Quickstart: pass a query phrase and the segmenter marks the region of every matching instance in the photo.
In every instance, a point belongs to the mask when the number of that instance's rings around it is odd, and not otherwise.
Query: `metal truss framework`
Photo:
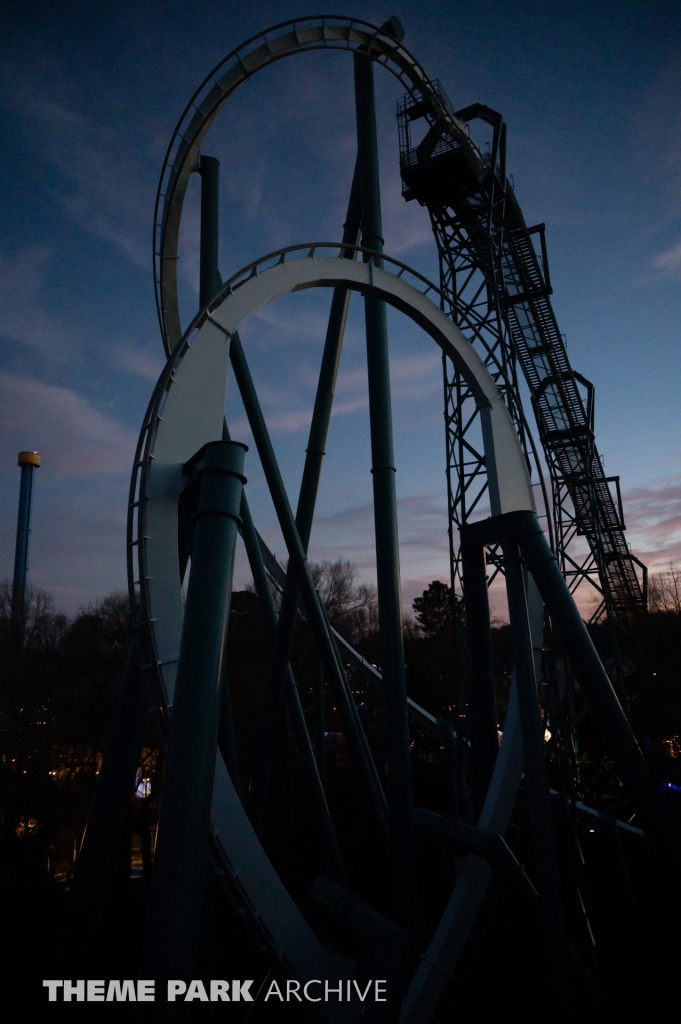
[[[497,753],[496,718],[479,717],[471,741],[474,749],[490,738],[494,745],[476,837],[503,836],[507,829],[524,765],[534,826],[533,841],[541,875],[539,899],[550,909],[542,939],[549,968],[557,977],[550,998],[560,1002],[566,984],[565,950],[544,747],[544,729],[539,713],[521,554],[554,618],[585,656],[579,681],[602,704],[601,724],[623,751],[622,771],[636,779],[651,809],[651,828],[656,826],[644,766],[623,715],[531,507],[533,503],[526,461],[510,416],[496,386],[464,335],[429,297],[444,300],[435,286],[397,260],[353,246],[320,243],[281,250],[247,267],[227,282],[194,322],[169,359],[153,394],[140,437],[131,489],[129,535],[131,600],[140,599],[139,641],[148,692],[168,734],[168,787],[175,778],[169,766],[180,758],[176,723],[197,690],[193,661],[204,648],[188,628],[181,595],[182,553],[176,543],[183,508],[177,504],[178,480],[194,487],[193,469],[215,452],[202,472],[217,469],[233,442],[212,440],[221,428],[227,363],[230,359],[275,505],[309,624],[334,693],[352,702],[337,653],[315,591],[237,333],[241,321],[272,299],[303,288],[341,286],[391,304],[428,332],[464,376],[481,411],[492,518],[464,528],[468,610],[489,633],[483,548],[501,546],[518,658],[502,744]],[[230,777],[227,748],[220,742],[218,762],[204,753],[202,771],[215,771],[211,814],[212,856],[216,871],[278,968],[293,977],[307,977],[311,969],[351,978],[353,966],[345,957],[333,961],[309,929],[264,856]],[[403,1002],[401,1019],[407,1024],[426,1024],[457,964],[482,905],[492,872],[483,856],[468,858]],[[180,871],[171,852],[180,848],[177,834],[186,832],[185,818],[161,814],[147,928],[150,963],[158,973],[176,961],[188,969],[193,954],[192,937],[198,930],[199,900],[173,902],[180,878],[188,879],[196,866],[190,856]],[[440,736],[442,724],[405,697],[403,712]],[[287,591],[287,579],[268,551],[255,552],[254,577],[259,560]],[[194,536],[192,574],[216,561],[212,548],[201,563]],[[424,810],[418,820],[424,828],[442,829],[441,816]],[[354,655],[353,662],[371,685],[379,675]],[[359,730],[356,758],[372,761]],[[493,690],[481,684],[477,698],[493,698]],[[240,518],[244,529],[250,516],[242,499]],[[351,1013],[336,1017],[329,1010],[328,1021],[352,1020]],[[196,745],[194,741],[181,751],[183,764]],[[469,599],[477,576],[478,607]],[[158,872],[159,848],[170,851]],[[365,260],[338,259],[355,252]],[[188,792],[200,792],[198,777]],[[382,816],[380,799],[376,807],[378,823]]]
[[[528,229],[505,171],[506,130],[501,115],[478,103],[455,113],[438,81],[427,91],[409,93],[397,106],[404,199],[415,199],[428,208],[439,253],[442,289],[447,294],[449,314],[479,350],[504,395],[525,451],[536,454],[521,404],[518,366],[527,384],[551,484],[551,502],[547,501],[539,461],[535,461],[543,491],[547,527],[564,575],[573,591],[587,579],[602,596],[596,617],[605,611],[611,619],[646,607],[645,567],[630,552],[625,536],[618,477],[606,477],[594,440],[594,387],[572,368],[549,298],[552,293],[543,223]],[[471,438],[476,410],[455,370],[444,361],[444,375],[450,531],[470,521],[485,492],[484,465],[479,448]],[[494,130],[490,150],[483,154],[470,138],[466,123],[479,118]],[[460,556],[452,539],[452,583],[460,593]],[[419,145],[412,145],[412,123],[424,118],[427,132]],[[578,538],[585,538],[589,548],[585,555],[579,551]],[[615,500],[609,487],[614,481],[617,487]]]
[[[505,130],[500,116],[480,106],[456,113],[403,46],[393,18],[380,28],[352,19],[322,17],[290,21],[251,39],[213,70],[187,106],[168,151],[157,198],[154,254],[159,315],[168,361],[152,395],[135,455],[129,503],[128,562],[131,605],[136,608],[136,639],[72,887],[73,930],[85,948],[101,915],[150,712],[155,719],[167,766],[148,905],[144,961],[146,977],[191,977],[197,956],[205,867],[273,971],[286,979],[316,976],[351,983],[369,946],[341,953],[315,933],[269,862],[259,838],[279,713],[286,704],[317,833],[317,860],[326,877],[309,890],[336,912],[348,905],[348,879],[290,660],[296,617],[303,616],[324,671],[315,677],[323,738],[324,687],[333,695],[374,838],[362,836],[366,855],[389,867],[393,918],[378,925],[394,936],[395,924],[423,950],[414,974],[411,954],[400,966],[389,1015],[405,1024],[428,1024],[459,965],[477,919],[483,922],[490,879],[521,896],[542,956],[542,977],[554,1020],[563,1022],[573,987],[582,1001],[592,1000],[566,941],[544,727],[537,695],[533,617],[527,605],[526,571],[574,657],[576,675],[645,831],[664,853],[667,828],[647,769],[563,576],[535,515],[529,468],[537,472],[550,537],[554,519],[565,523],[565,534],[597,534],[592,552],[607,598],[612,588],[600,506],[609,514],[610,490],[578,476],[601,466],[593,445],[593,400],[584,402],[562,347],[552,345],[547,264],[542,273],[528,232],[505,177]],[[444,350],[452,564],[465,582],[468,628],[478,638],[467,742],[479,804],[475,822],[412,807],[409,719],[442,751],[452,807],[463,773],[452,722],[440,720],[406,696],[399,596],[399,568],[385,303],[409,316]],[[251,264],[222,284],[217,265],[217,161],[200,153],[205,136],[220,107],[247,77],[283,56],[318,48],[341,48],[354,54],[359,151],[345,231],[356,237],[352,206],[359,205],[362,246],[344,242],[289,246]],[[381,673],[332,630],[306,561],[350,290],[363,294],[366,320],[381,656]],[[334,289],[296,516],[287,495],[238,333],[241,323],[270,301],[304,288]],[[400,112],[404,188],[429,207],[441,257],[442,288],[383,253],[371,57],[396,75],[411,92]],[[251,790],[241,794],[229,686],[223,670],[237,528],[242,535],[273,649]],[[224,411],[228,364],[234,374],[290,559],[285,572],[257,535],[244,489],[243,446],[230,438]],[[177,243],[186,183],[196,170],[202,174],[201,311],[183,335],[176,286]],[[484,550],[505,575],[514,651],[514,677],[499,745]],[[435,837],[460,858],[450,894],[430,937],[424,931],[416,881],[425,874],[413,856],[412,826]],[[385,793],[345,668],[382,695],[385,738]],[[504,842],[523,775],[531,815],[536,889]],[[539,456],[521,404],[518,363],[527,380],[555,494],[550,506]],[[470,140],[463,122],[478,115],[494,126],[494,139],[488,159]],[[314,1011],[333,1024],[359,1019],[359,1007],[323,1003]],[[363,941],[378,949],[375,910],[361,901]],[[408,126],[425,115],[429,127],[422,145],[412,150]],[[470,523],[488,495],[491,517]],[[454,525],[461,529],[462,557],[455,550]],[[276,609],[267,575],[282,593]],[[560,469],[568,498],[555,490]],[[191,557],[185,603],[181,587]],[[618,823],[614,832],[642,833]]]

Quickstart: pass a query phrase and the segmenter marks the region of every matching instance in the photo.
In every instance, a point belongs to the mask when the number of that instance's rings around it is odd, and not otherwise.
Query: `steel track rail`
[[[283,22],[253,37],[227,55],[202,82],[187,105],[174,132],[164,160],[155,203],[153,239],[155,294],[161,332],[167,355],[182,338],[177,292],[177,268],[179,228],[187,184],[192,173],[197,170],[201,144],[208,130],[225,103],[243,83],[257,72],[286,57],[298,53],[321,49],[345,50],[351,53],[361,48],[375,61],[392,73],[408,91],[430,88],[430,82],[423,68],[400,42],[386,32],[363,20],[331,15],[323,15]],[[463,135],[464,129],[461,123],[455,130]]]
[[[372,290],[424,328],[462,370],[476,394],[486,425],[486,451],[499,513],[534,507],[529,478],[514,427],[494,382],[468,342],[429,295],[439,298],[439,290],[428,280],[399,261],[384,256],[384,269],[370,262],[341,258],[349,246],[333,242],[282,249],[248,266],[228,280],[213,301],[197,317],[171,355],[160,378],[143,424],[132,476],[128,523],[129,579],[131,602],[141,608],[138,645],[146,687],[162,733],[166,734],[172,711],[174,676],[182,627],[182,612],[177,541],[177,490],[183,464],[193,451],[222,430],[229,339],[244,317],[278,296],[303,288],[341,286],[362,292]],[[304,970],[333,970],[343,976],[352,968],[344,962],[321,964],[326,957],[275,875],[252,831],[222,763],[218,757],[213,808],[214,849],[235,897],[272,959],[288,977],[300,977]],[[506,728],[494,782],[486,798],[491,828],[503,834],[511,814],[520,777],[518,730]],[[467,912],[462,919],[455,907],[447,921],[447,935],[458,935],[457,950],[466,944],[470,914],[474,917],[487,889],[488,873],[473,871],[467,882]],[[434,721],[415,704],[410,710],[421,724],[434,729]]]
[[[643,608],[645,584],[639,581],[634,565],[638,563],[629,550],[620,514],[613,498],[594,439],[592,389],[572,368],[549,297],[549,286],[514,191],[501,166],[484,157],[467,134],[460,132],[460,122],[437,83],[430,83],[418,93],[413,92],[400,104],[400,112],[423,115],[440,140],[420,161],[418,148],[402,145],[401,164],[406,190],[413,170],[455,153],[467,163],[472,180],[477,178],[477,206],[453,182],[448,195],[431,196],[425,188],[416,198],[429,209],[442,262],[447,266],[451,257],[446,242],[448,231],[457,230],[467,240],[472,263],[478,265],[498,295],[507,320],[513,349],[531,393],[539,434],[554,489],[554,503],[562,486],[570,493],[578,533],[585,536],[599,572],[601,591],[611,598],[614,612],[624,612]],[[498,226],[503,232],[500,278],[491,266],[488,239],[489,226],[483,219],[489,212],[484,200],[492,188],[502,197],[497,205],[502,220]],[[588,386],[590,399],[585,403],[577,381]]]
[[[159,321],[167,355],[174,354],[153,395],[136,453],[129,503],[128,532],[128,556],[131,602],[148,606],[148,567],[145,560],[145,496],[153,455],[154,435],[163,411],[163,400],[186,351],[178,352],[182,338],[177,291],[177,267],[179,228],[187,182],[197,168],[203,139],[224,104],[248,77],[288,55],[318,49],[363,50],[394,74],[411,95],[427,95],[431,103],[433,121],[442,128],[444,145],[464,149],[472,168],[481,180],[490,172],[484,157],[466,133],[464,124],[448,107],[426,73],[398,40],[367,22],[330,15],[286,21],[254,37],[228,55],[203,82],[184,110],[167,151],[157,195],[154,219],[154,280]],[[565,374],[559,344],[548,352],[550,366],[543,374],[530,345],[526,344],[527,371],[519,352],[528,332],[521,323],[522,316],[530,316],[542,340],[552,336],[550,318],[544,306],[538,307],[536,275],[538,264],[530,241],[528,253],[523,246],[524,221],[516,201],[515,210],[520,219],[514,253],[509,249],[509,279],[524,281],[524,290],[535,289],[532,298],[520,300],[509,286],[505,292],[509,310],[519,318],[518,358],[526,375],[536,373],[537,409],[560,430],[571,429],[585,409],[568,362]],[[314,257],[318,249],[335,248],[341,257],[348,247],[364,254],[368,251],[357,247],[316,243],[288,247],[250,264],[227,282],[214,301],[196,318],[185,335],[189,342],[227,295],[234,295],[249,281],[288,259]],[[163,662],[159,660],[149,619],[137,638],[140,659],[163,736],[169,721],[167,694],[163,684]],[[285,955],[265,927],[246,889],[235,897],[247,913],[253,929],[269,949],[273,961],[288,970]],[[421,294],[437,296],[443,309],[452,304],[452,296],[398,260],[382,257],[394,276],[410,275]],[[499,806],[499,831],[512,803],[520,767],[500,771],[499,783],[510,789]],[[605,509],[610,492],[599,462],[602,478],[597,480],[595,493]],[[454,908],[450,924],[464,943],[469,930]],[[579,441],[570,466],[580,468],[585,459]],[[497,356],[493,357],[505,385],[511,385]],[[487,884],[482,876],[474,883],[483,894]],[[612,510],[606,508],[606,519],[613,530]],[[514,197],[509,194],[509,218],[513,212]],[[422,708],[410,710],[419,720]],[[420,722],[434,730],[434,721]],[[565,411],[567,427],[559,417]]]

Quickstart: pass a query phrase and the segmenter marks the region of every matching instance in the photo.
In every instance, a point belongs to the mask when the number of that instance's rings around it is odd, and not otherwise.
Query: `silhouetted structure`
[[[335,987],[379,977],[390,978],[388,1001],[369,1006],[363,1019],[427,1024],[441,1005],[476,1012],[476,998],[505,1019],[587,1020],[602,1010],[589,970],[591,953],[580,842],[584,821],[601,831],[622,894],[632,892],[621,842],[648,843],[671,895],[678,866],[676,845],[643,757],[566,582],[568,529],[552,549],[538,520],[526,456],[532,445],[518,390],[516,363],[527,373],[554,489],[546,521],[572,497],[574,528],[588,536],[606,604],[641,605],[642,593],[593,441],[592,423],[552,317],[545,247],[543,271],[505,175],[505,131],[500,116],[480,106],[456,113],[404,46],[396,18],[379,28],[355,19],[315,18],[290,21],[246,42],[217,67],[192,98],[171,142],[159,185],[154,252],[159,319],[168,358],[145,415],[134,462],[129,502],[128,565],[135,638],[75,877],[65,949],[72,977],[82,976],[113,873],[145,733],[153,720],[165,759],[165,778],[146,916],[144,978],[191,978],[220,959],[214,905],[231,930],[230,956],[248,949],[259,980],[322,978]],[[222,282],[218,268],[218,164],[200,150],[211,122],[242,82],[277,59],[318,47],[349,50],[353,55],[357,122],[357,157],[342,242],[291,246],[267,255]],[[402,626],[386,305],[413,319],[440,348],[445,366],[453,580],[465,607],[467,690],[455,692],[447,714],[429,711],[407,696]],[[380,648],[378,669],[332,627],[306,560],[348,307],[353,290],[363,296],[366,328]],[[238,329],[246,317],[280,296],[314,286],[334,289],[296,515],[284,485]],[[387,66],[410,91],[400,113],[404,187],[430,208],[444,270],[440,287],[383,252],[372,64]],[[238,530],[243,538],[272,651],[268,679],[251,745],[254,752],[249,788],[241,786],[240,743],[226,666],[234,549]],[[560,712],[564,679],[544,659],[548,620],[564,648],[641,828],[604,816],[576,800],[566,749],[571,734]],[[289,891],[266,853],[278,763],[293,777],[293,754],[306,794],[300,827],[310,835],[311,862]],[[289,556],[285,571],[256,531],[247,498],[248,453],[231,438],[224,409],[228,368],[232,368]],[[201,310],[183,333],[177,298],[177,248],[184,193],[192,172],[202,174]],[[487,585],[487,554],[505,574],[514,668],[501,735]],[[336,717],[335,743],[342,752],[342,783],[353,796],[341,809],[318,749],[330,709]],[[314,653],[314,723],[309,726],[292,650],[302,629]],[[430,808],[414,808],[412,747],[416,742],[439,771]],[[315,1012],[327,1021],[358,1020],[360,1003],[345,1000],[315,1003]],[[489,159],[469,137],[463,122],[479,115],[495,128]],[[407,127],[421,116],[429,123],[425,140],[412,148]],[[491,956],[491,988],[480,981],[476,948]],[[473,403],[479,447],[468,443],[467,403]],[[491,516],[473,523],[470,514],[486,492]],[[461,275],[482,278],[472,299],[461,285]],[[178,1002],[159,1011],[169,1019],[182,1010]],[[524,996],[509,979],[516,970],[523,979]],[[481,360],[469,332],[488,352]]]
[[[21,451],[18,456],[18,464],[21,468],[21,476],[13,580],[12,603],[12,631],[17,643],[21,645],[23,638],[29,557],[29,545],[31,529],[31,522],[33,479],[34,471],[42,464],[37,451]]]

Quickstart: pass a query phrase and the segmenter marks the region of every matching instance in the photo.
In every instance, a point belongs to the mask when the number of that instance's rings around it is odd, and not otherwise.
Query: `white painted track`
[[[361,48],[396,77],[407,91],[427,93],[458,144],[465,147],[482,173],[485,167],[484,160],[460,122],[446,109],[423,68],[403,44],[381,29],[360,19],[324,15],[286,21],[253,37],[228,55],[201,84],[183,112],[167,151],[157,193],[154,228],[154,275],[159,322],[167,356],[179,344],[182,335],[177,292],[177,265],[180,225],[187,186],[192,173],[198,170],[201,146],[216,117],[241,85],[257,73],[286,57],[314,50],[341,50],[351,54]]]
[[[524,456],[506,406],[483,362],[460,331],[429,297],[400,276],[372,264],[318,254],[313,246],[306,258],[282,258],[271,267],[258,268],[224,288],[172,353],[157,386],[143,428],[136,465],[138,484],[136,530],[137,564],[142,610],[141,631],[146,634],[146,649],[152,657],[145,668],[166,716],[171,711],[183,616],[178,545],[178,498],[183,464],[205,443],[221,439],[231,336],[247,318],[268,303],[293,292],[316,287],[342,287],[380,297],[424,329],[457,366],[477,398],[480,409],[493,515],[535,508]],[[218,755],[212,824],[229,875],[244,905],[289,975],[302,981],[314,977],[333,979],[353,977],[352,961],[321,946],[279,880],[263,852]],[[425,967],[436,962],[427,954],[412,984],[410,1022],[426,1020],[418,1011],[433,1000],[422,997],[421,989],[429,991],[443,971],[451,972],[486,891],[490,873],[482,862],[470,857],[436,937],[437,972]],[[483,815],[488,828],[505,834],[520,774],[520,731],[509,723]],[[353,1020],[349,1005],[327,1003],[320,1006],[329,1021]]]

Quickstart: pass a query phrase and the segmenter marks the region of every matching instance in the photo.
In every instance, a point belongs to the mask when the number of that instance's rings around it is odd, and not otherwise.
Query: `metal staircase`
[[[450,296],[448,312],[478,349],[499,382],[527,452],[532,447],[516,379],[518,364],[526,381],[551,483],[551,501],[545,512],[553,528],[557,558],[573,590],[586,579],[602,594],[596,615],[606,612],[617,617],[646,607],[645,569],[630,551],[625,536],[618,478],[606,477],[594,438],[594,387],[572,368],[550,300],[552,292],[543,224],[528,228],[505,170],[505,127],[501,115],[478,103],[455,113],[438,81],[429,90],[406,95],[398,106],[401,169],[404,199],[415,199],[428,209],[439,251],[442,288]],[[455,369],[445,366],[445,387],[451,520],[457,527],[468,520],[484,492],[484,466],[475,447],[469,440],[471,417],[461,411],[470,397],[462,391]],[[466,123],[479,118],[493,130],[489,153],[482,152],[470,137]],[[411,145],[413,123],[425,119],[425,134],[419,145]],[[575,543],[582,536],[589,545],[586,553]],[[616,483],[616,498],[609,484]]]

